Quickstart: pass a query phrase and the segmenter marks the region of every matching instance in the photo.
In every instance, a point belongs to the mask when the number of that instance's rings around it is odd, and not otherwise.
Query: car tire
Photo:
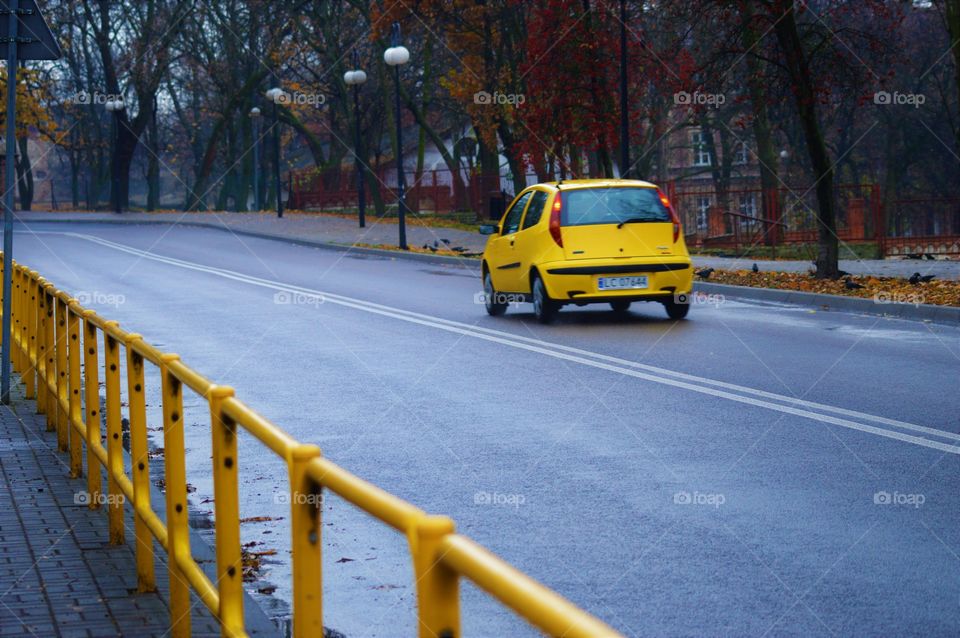
[[[628,311],[631,306],[631,302],[623,300],[618,300],[610,302],[610,306],[613,311],[617,313],[624,313]]]
[[[497,297],[497,293],[493,286],[491,274],[488,272],[484,274],[483,285],[485,309],[490,316],[501,316],[507,311],[507,304],[496,301]]]
[[[533,277],[531,288],[532,292],[532,300],[534,308],[534,313],[538,321],[543,324],[547,324],[552,322],[560,308],[560,304],[549,297],[542,279],[536,272]]]
[[[690,307],[690,303],[678,303],[673,300],[669,300],[664,302],[665,309],[669,318],[673,320],[682,320],[688,315]]]

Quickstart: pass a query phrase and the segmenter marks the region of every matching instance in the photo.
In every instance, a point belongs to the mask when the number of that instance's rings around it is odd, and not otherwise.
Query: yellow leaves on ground
[[[864,288],[848,288],[845,278],[837,280],[820,280],[807,273],[783,272],[763,272],[757,273],[747,270],[730,271],[716,269],[710,277],[709,282],[753,287],[792,290],[814,293],[853,296],[891,303],[926,304],[960,306],[960,281],[934,279],[928,283],[911,284],[907,279],[888,277],[866,276],[850,276],[850,281]]]

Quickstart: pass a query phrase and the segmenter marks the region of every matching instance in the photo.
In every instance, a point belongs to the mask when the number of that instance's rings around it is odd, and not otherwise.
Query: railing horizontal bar
[[[422,510],[360,478],[324,458],[320,457],[312,460],[307,467],[307,473],[309,477],[353,504],[401,532],[406,533],[414,520],[425,515]]]
[[[133,501],[133,484],[129,477],[124,474],[118,476],[114,475],[115,480],[126,501],[132,503]]]
[[[441,542],[439,560],[464,576],[532,624],[550,635],[568,638],[595,638],[620,636],[617,632],[602,622],[582,611],[566,599],[527,576],[470,539],[458,534],[449,534]]]
[[[167,363],[167,369],[178,379],[185,385],[193,390],[202,396],[204,396],[213,384],[203,376],[186,366],[180,361],[172,361]]]
[[[277,427],[235,398],[228,398],[223,401],[223,411],[225,415],[240,425],[252,435],[285,460],[288,459],[291,450],[298,442],[281,429]]]
[[[86,437],[86,424],[82,420],[72,419],[71,418],[70,422],[72,426],[81,436],[85,441]]]
[[[206,607],[217,617],[219,617],[220,598],[218,593],[210,580],[190,555],[186,556],[178,555],[169,558],[175,560],[181,571]]]
[[[165,524],[154,511],[142,503],[133,502],[132,494],[130,499],[136,512],[138,513],[147,525],[151,533],[166,551],[168,547],[168,536]]]
[[[99,461],[106,467],[108,460],[107,451],[99,441],[93,441],[89,444],[91,449]]]
[[[155,365],[160,366],[161,364],[161,360],[162,352],[144,341],[141,340],[132,342],[129,347],[136,353],[141,355],[145,360],[149,361]]]

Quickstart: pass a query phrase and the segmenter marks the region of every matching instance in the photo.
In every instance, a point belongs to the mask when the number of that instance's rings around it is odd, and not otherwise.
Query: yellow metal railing
[[[124,502],[133,506],[138,590],[155,591],[153,539],[167,552],[170,589],[171,634],[177,638],[190,635],[190,589],[220,621],[223,636],[245,636],[238,486],[238,429],[247,431],[286,462],[289,474],[292,545],[293,635],[297,638],[322,635],[321,491],[325,488],[407,536],[413,565],[421,638],[455,638],[460,636],[459,579],[464,576],[545,633],[568,638],[619,636],[613,629],[514,568],[468,538],[456,533],[452,519],[431,515],[348,472],[322,456],[318,447],[297,441],[234,397],[232,388],[216,385],[181,362],[178,355],[163,352],[86,308],[34,272],[14,262],[11,321],[12,363],[24,382],[26,397],[36,399],[38,412],[46,415],[47,431],[56,431],[59,450],[69,453],[71,476],[86,476],[91,509],[106,501],[111,544],[125,542]],[[188,520],[182,396],[185,386],[206,399],[210,409],[215,513],[216,581],[210,581],[191,554]],[[165,523],[151,507],[145,394],[145,362],[159,368],[162,400],[166,515]],[[125,352],[131,468],[131,477],[125,472],[122,446],[121,351]],[[106,414],[100,414],[101,346]],[[101,468],[106,468],[106,498],[102,497]],[[106,446],[102,443],[101,424],[106,427]]]

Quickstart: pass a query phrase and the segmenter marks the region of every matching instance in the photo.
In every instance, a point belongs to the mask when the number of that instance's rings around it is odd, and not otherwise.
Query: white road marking
[[[960,434],[861,412],[792,397],[640,363],[560,344],[549,343],[528,337],[441,318],[327,292],[298,286],[152,253],[90,235],[70,232],[40,231],[35,234],[51,234],[78,238],[146,259],[278,291],[322,297],[327,302],[383,316],[487,341],[627,376],[835,425],[960,455],[960,445],[929,439],[899,431],[904,430],[952,441],[960,441]],[[849,419],[857,419],[896,429],[887,429]]]

